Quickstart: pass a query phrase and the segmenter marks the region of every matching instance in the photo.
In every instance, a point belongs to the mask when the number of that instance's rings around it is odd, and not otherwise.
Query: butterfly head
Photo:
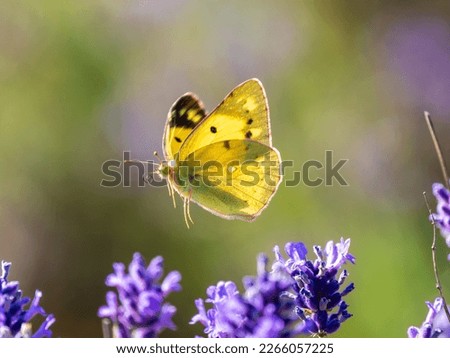
[[[168,177],[175,167],[176,165],[176,161],[174,160],[170,160],[168,161],[161,161],[157,170],[156,171],[161,177],[166,178]]]

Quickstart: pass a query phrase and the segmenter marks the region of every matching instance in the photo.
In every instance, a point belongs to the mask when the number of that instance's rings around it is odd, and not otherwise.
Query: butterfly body
[[[173,197],[175,190],[183,199],[186,224],[190,221],[189,204],[192,201],[214,214],[227,219],[238,219],[246,221],[253,221],[269,203],[281,180],[280,163],[281,159],[278,151],[272,147],[269,115],[267,101],[262,84],[256,79],[251,79],[239,85],[208,115],[199,99],[193,93],[186,93],[173,104],[169,112],[163,140],[164,159],[157,172],[167,180],[169,192]]]

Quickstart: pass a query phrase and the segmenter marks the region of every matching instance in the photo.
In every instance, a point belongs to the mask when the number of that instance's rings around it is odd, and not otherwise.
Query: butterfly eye
[[[175,160],[170,160],[168,163],[168,167],[173,168],[177,165],[176,164]]]

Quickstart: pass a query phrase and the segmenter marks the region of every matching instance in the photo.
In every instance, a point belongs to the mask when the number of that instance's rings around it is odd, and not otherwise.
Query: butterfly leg
[[[172,197],[172,201],[173,201],[174,208],[176,208],[176,201],[174,193],[174,190],[170,182],[168,180],[167,182],[167,186],[169,194],[169,197]]]
[[[186,198],[187,204],[187,216],[189,220],[193,225],[194,223],[190,215],[190,207],[191,193],[190,193],[188,198]]]
[[[185,222],[187,227],[190,228],[189,224],[189,220],[188,219],[190,218],[189,211],[189,198],[184,198],[183,201],[184,205],[183,206],[184,216]]]

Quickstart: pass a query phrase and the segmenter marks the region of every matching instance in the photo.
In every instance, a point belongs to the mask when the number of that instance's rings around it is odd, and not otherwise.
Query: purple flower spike
[[[293,279],[294,300],[298,317],[302,320],[301,333],[323,336],[333,333],[338,330],[343,322],[352,316],[347,310],[348,306],[342,299],[354,289],[353,283],[343,286],[348,273],[344,270],[339,274],[342,266],[348,262],[355,264],[355,257],[349,253],[350,239],[342,240],[338,244],[330,240],[326,245],[324,250],[319,246],[314,246],[314,252],[317,258],[313,261],[307,260],[306,255],[306,248],[302,245],[295,244],[297,248],[293,249],[293,243],[288,243],[285,247],[285,251],[289,258],[285,261],[277,248],[277,255],[280,264],[282,264]]]
[[[432,214],[432,218],[437,226],[440,230],[442,235],[446,241],[447,244],[450,248],[450,191],[443,185],[439,183],[435,183],[432,187],[433,193],[437,200],[437,206],[436,213]],[[450,261],[450,254],[448,258]]]
[[[8,276],[11,265],[9,262],[1,261],[2,272],[0,276],[0,338],[37,338],[52,337],[52,332],[49,328],[56,321],[53,315],[47,315],[44,309],[39,305],[42,294],[39,290],[36,290],[33,300],[27,297],[22,297],[22,292],[19,288],[19,283],[16,281],[7,281]],[[36,315],[43,316],[45,319],[36,332],[32,333],[32,326],[30,322]],[[24,307],[28,305],[28,310]]]
[[[206,300],[200,299],[195,301],[198,312],[191,320],[191,324],[199,323],[204,326],[204,333],[210,338],[245,338],[249,337],[266,338],[277,338],[294,337],[300,334],[315,334],[323,336],[335,332],[345,320],[352,316],[347,311],[348,305],[342,300],[343,296],[351,292],[354,287],[352,283],[338,293],[348,274],[345,270],[338,276],[341,266],[347,262],[354,263],[355,259],[348,251],[350,239],[339,243],[329,242],[324,251],[318,246],[314,247],[317,259],[313,262],[307,260],[307,248],[302,242],[286,243],[285,250],[289,258],[285,260],[278,247],[274,247],[275,257],[271,272],[267,270],[268,258],[264,255],[260,255],[257,261],[257,276],[243,278],[245,292],[240,293],[234,283],[221,281],[215,286],[208,287]],[[212,308],[206,309],[206,304],[211,304]]]
[[[264,255],[260,255],[257,261],[257,277],[244,277],[244,284],[245,292],[241,294],[234,283],[221,281],[215,286],[208,287],[206,300],[197,299],[195,303],[199,313],[191,319],[191,324],[200,323],[205,327],[204,332],[210,338],[238,338],[261,337],[265,338],[292,337],[298,333],[294,325],[297,320],[295,313],[292,299],[283,293],[293,284],[292,280],[284,269],[280,270],[276,266],[270,273],[266,269],[269,259]],[[204,303],[214,306],[207,310]]]
[[[450,324],[443,308],[443,300],[439,297],[435,299],[434,303],[426,302],[429,309],[428,313],[425,320],[420,328],[413,326],[409,327],[408,332],[408,338],[450,338]]]
[[[163,274],[163,258],[159,256],[154,258],[147,267],[142,255],[136,252],[126,274],[126,269],[124,263],[117,263],[113,264],[114,273],[108,275],[105,282],[107,286],[116,288],[117,292],[109,291],[106,295],[106,305],[99,308],[98,313],[99,318],[109,318],[113,324],[113,336],[120,338],[156,338],[164,329],[177,329],[172,320],[177,308],[164,301],[170,293],[181,290],[180,282],[181,276],[179,272],[173,270],[161,281]]]

